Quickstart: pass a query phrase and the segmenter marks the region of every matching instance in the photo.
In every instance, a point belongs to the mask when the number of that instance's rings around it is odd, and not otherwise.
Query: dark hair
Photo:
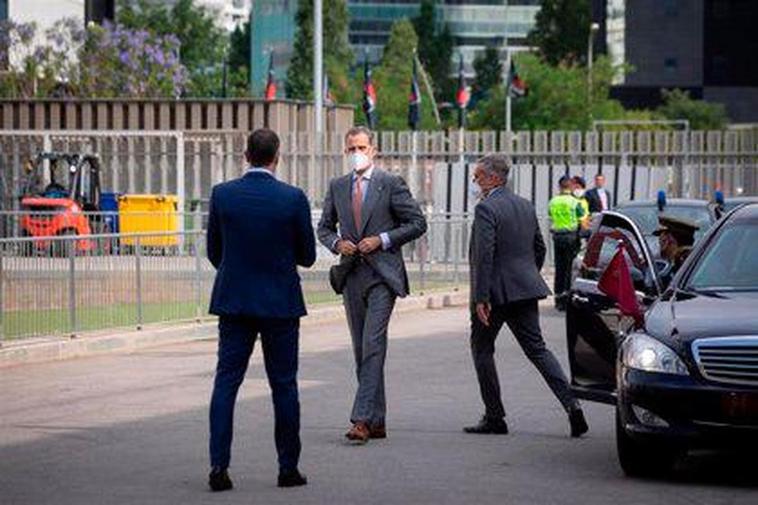
[[[561,189],[565,189],[571,186],[572,184],[572,179],[571,177],[567,175],[563,175],[559,180],[559,186]]]
[[[476,161],[487,173],[494,174],[500,177],[504,184],[507,183],[511,165],[509,158],[503,155],[497,154],[489,154]]]
[[[578,175],[573,177],[573,182],[582,188],[586,188],[586,183],[584,178]]]
[[[279,151],[280,141],[276,133],[264,127],[253,132],[248,138],[246,152],[246,158],[251,165],[257,167],[262,167],[270,165],[277,157]]]
[[[348,138],[363,134],[367,136],[369,141],[369,145],[374,145],[374,133],[368,127],[362,126],[354,126],[349,129],[346,133],[344,138],[346,143]]]

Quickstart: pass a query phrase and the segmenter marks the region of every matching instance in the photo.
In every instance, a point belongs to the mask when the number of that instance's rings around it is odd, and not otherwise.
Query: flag
[[[374,129],[376,120],[375,116],[376,102],[376,92],[371,78],[372,72],[367,58],[364,64],[364,79],[363,108],[369,128]]]
[[[328,75],[324,72],[324,77],[323,92],[322,92],[324,104],[327,107],[332,107],[335,105],[335,101],[331,93],[329,85]]]
[[[622,314],[633,317],[638,324],[642,324],[643,316],[636,295],[629,266],[624,252],[625,248],[622,242],[620,242],[616,252],[598,281],[598,289],[610,298],[615,301]]]
[[[420,114],[421,96],[417,76],[417,69],[415,55],[414,55],[412,79],[409,97],[408,124],[411,130],[417,130],[420,119]]]
[[[466,87],[465,81],[463,57],[460,54],[459,61],[459,68],[458,89],[456,95],[456,102],[459,112],[459,128],[463,128],[465,123],[465,111],[469,101],[469,93]]]
[[[509,71],[508,82],[508,92],[510,96],[515,98],[524,97],[528,96],[528,89],[526,83],[521,79],[516,70],[515,65],[512,60]]]
[[[276,99],[277,89],[275,80],[275,76],[273,68],[274,57],[273,50],[270,54],[270,57],[268,73],[267,82],[265,90],[265,101],[272,101]]]

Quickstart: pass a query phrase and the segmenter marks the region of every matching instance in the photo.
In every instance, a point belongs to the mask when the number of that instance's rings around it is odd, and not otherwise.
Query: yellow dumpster
[[[118,200],[119,222],[119,229],[121,234],[140,233],[160,233],[154,236],[140,237],[140,245],[148,247],[159,247],[164,248],[177,246],[179,242],[177,233],[178,229],[178,204],[176,195],[127,194],[119,196]],[[136,244],[136,238],[122,238],[122,245],[132,246]]]

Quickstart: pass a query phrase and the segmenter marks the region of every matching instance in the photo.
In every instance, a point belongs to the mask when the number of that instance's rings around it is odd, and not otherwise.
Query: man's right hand
[[[349,240],[343,239],[336,244],[336,249],[339,254],[346,256],[351,256],[357,253],[358,249],[356,245]]]

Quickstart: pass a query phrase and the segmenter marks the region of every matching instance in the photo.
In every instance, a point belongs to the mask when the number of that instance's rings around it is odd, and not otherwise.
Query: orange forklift
[[[49,240],[50,237],[81,236],[91,235],[96,231],[102,231],[102,216],[88,216],[86,212],[100,212],[100,163],[97,156],[86,154],[54,152],[41,152],[33,159],[27,160],[24,166],[24,178],[21,191],[20,206],[23,213],[20,220],[22,236],[40,238],[33,243],[36,251],[42,252],[51,249],[54,256],[63,256],[69,254],[70,248],[75,247],[75,253],[84,253],[95,249],[94,240],[84,239],[74,241]],[[46,165],[49,170],[49,178],[44,177]]]

